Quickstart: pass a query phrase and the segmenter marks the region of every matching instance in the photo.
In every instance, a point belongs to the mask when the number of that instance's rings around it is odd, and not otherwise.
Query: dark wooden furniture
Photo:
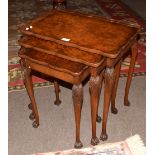
[[[39,116],[33,90],[32,85],[32,77],[31,70],[34,70],[40,72],[38,73],[43,73],[56,78],[70,83],[73,84],[72,92],[73,96],[73,100],[75,113],[76,129],[76,139],[75,148],[81,148],[82,144],[80,140],[80,124],[81,112],[83,97],[83,91],[82,82],[90,73],[90,68],[87,66],[83,64],[75,62],[58,57],[54,55],[49,54],[37,51],[33,49],[23,48],[19,51],[19,55],[21,58],[21,64],[24,75],[24,83],[31,101],[32,109],[32,114],[30,115],[32,120],[36,119],[33,123],[33,127],[38,127],[39,125]]]
[[[65,68],[64,70],[65,65],[72,67],[69,71],[68,67],[69,72],[76,75],[76,78],[80,78],[76,71],[75,67],[79,67],[78,66],[74,64],[81,64],[80,62],[87,64],[87,68],[89,66],[89,72],[84,71],[86,75],[91,74],[91,77],[89,82],[90,84],[91,99],[92,115],[97,113],[97,105],[100,92],[102,75],[100,76],[101,71],[105,68],[105,61],[104,57],[93,53],[89,53],[78,49],[58,44],[54,42],[42,40],[31,36],[24,36],[19,40],[19,44],[26,49],[24,49],[24,50],[28,50],[27,52],[23,52],[23,50],[19,53],[19,55],[22,59],[31,61],[42,64],[36,68],[32,67],[30,67],[34,70],[47,74],[51,76],[73,84],[73,89],[76,81],[67,81],[66,77],[65,76]],[[81,105],[80,108],[80,112],[75,109],[76,123],[76,139],[75,148],[79,148],[83,146],[80,140],[80,121]],[[96,116],[92,118],[92,135],[91,144],[96,145],[99,141],[97,137],[96,136]],[[57,65],[59,62],[59,69],[57,66],[56,69],[61,71],[61,76],[57,76],[57,74],[53,71],[45,72],[44,70],[48,70],[47,69],[49,62],[51,68],[51,63],[53,60],[54,58],[54,60],[53,64]],[[33,112],[30,116],[31,120],[33,117],[33,120],[36,112],[37,114],[37,121],[35,120],[33,124],[34,127],[36,127],[40,124],[35,122],[40,122],[39,121],[39,116],[37,111],[32,108]],[[59,103],[58,90],[59,89],[57,83],[56,84],[56,92],[57,97],[56,99],[56,103]],[[45,61],[46,61],[46,68],[43,70],[38,69],[41,68]],[[37,109],[36,104],[31,98],[32,105],[35,104],[36,109]],[[81,99],[82,97],[82,93],[80,93],[78,97],[77,95],[77,101],[81,94]],[[49,59],[43,60],[41,59],[45,57]],[[67,61],[64,63],[60,62],[65,60]],[[73,72],[71,69],[73,68],[75,69]],[[85,80],[84,79],[84,78],[80,80],[81,81]],[[73,62],[69,60],[74,60]],[[56,59],[57,63],[55,64]],[[34,50],[33,52],[30,50]],[[55,66],[52,67],[55,68]],[[32,90],[32,85],[31,88]]]
[[[100,75],[101,71],[105,68],[105,60],[103,56],[93,53],[91,53],[77,49],[77,48],[65,46],[54,42],[41,39],[31,36],[26,35],[19,40],[19,44],[27,49],[31,48],[32,49],[43,52],[43,53],[55,55],[62,58],[76,62],[82,63],[90,67],[90,71],[91,77],[89,82],[90,84],[91,99],[92,119],[92,135],[91,144],[95,145],[96,144],[100,141],[98,139],[96,136],[96,120],[100,121],[101,120],[99,116],[96,118],[97,117],[92,114],[97,113],[97,108],[100,91],[101,89],[102,75]],[[57,103],[61,102],[59,100],[58,93],[56,93],[57,97],[56,103]]]
[[[123,58],[131,47],[132,61],[130,66],[129,75],[127,82],[125,96],[125,104],[128,105],[128,94],[131,81],[132,73],[137,52],[137,47],[136,43],[137,35],[140,29],[139,27],[134,27],[127,23],[123,23],[118,21],[105,19],[101,17],[89,15],[85,15],[80,13],[68,11],[58,11],[54,10],[54,11],[47,12],[43,15],[37,18],[31,22],[25,25],[21,29],[21,31],[26,37],[19,43],[26,48],[31,48],[35,50],[40,51],[47,54],[51,54],[64,59],[82,63],[90,67],[90,72],[91,76],[90,81],[91,103],[92,130],[92,138],[91,143],[94,145],[98,143],[98,140],[96,136],[96,119],[97,109],[101,86],[102,80],[102,71],[104,72],[105,84],[104,102],[102,126],[102,130],[100,138],[102,140],[106,140],[107,136],[106,127],[107,123],[110,100],[112,101],[111,108],[113,113],[117,113],[117,109],[115,107],[115,99],[117,86],[119,75],[120,65]],[[99,61],[99,64],[93,62],[95,54],[97,57],[102,56],[103,61]],[[88,59],[88,55],[92,55],[93,54],[92,59]],[[106,60],[103,58],[105,56]],[[104,69],[106,65],[106,69]]]

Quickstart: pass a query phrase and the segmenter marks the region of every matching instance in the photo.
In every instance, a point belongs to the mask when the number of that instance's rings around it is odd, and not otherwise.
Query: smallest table
[[[91,99],[92,119],[92,138],[91,143],[94,145],[99,142],[96,136],[96,118],[97,102],[98,102],[96,94],[97,90],[100,86],[100,82],[95,80],[94,75],[98,74],[104,69],[105,65],[104,57],[97,55],[92,53],[92,54],[79,50],[75,48],[69,48],[64,46],[60,46],[53,43],[53,45],[58,46],[57,50],[61,48],[62,51],[70,51],[70,57],[78,61],[82,61],[86,63],[97,67],[89,67],[79,62],[71,61],[58,56],[52,52],[48,53],[46,50],[41,52],[40,49],[35,46],[30,46],[30,43],[34,43],[36,41],[40,41],[36,38],[32,37],[32,38],[27,36],[22,38],[19,42],[22,46],[21,50],[19,51],[19,55],[21,58],[21,64],[24,74],[25,80],[24,78],[24,83],[31,101],[32,105],[32,113],[30,116],[31,120],[36,119],[33,123],[33,127],[38,127],[39,123],[39,116],[34,96],[32,84],[31,69],[40,72],[38,73],[43,73],[55,78],[62,80],[69,83],[73,84],[73,88],[72,88],[74,108],[75,112],[76,132],[76,139],[75,148],[82,148],[82,143],[80,140],[80,123],[82,103],[83,98],[82,83],[91,73],[90,84]],[[78,60],[74,55],[74,54],[78,55],[80,59]],[[25,42],[29,40],[30,41],[27,45]],[[47,48],[49,46],[44,46]],[[97,78],[99,80],[98,75]]]
[[[80,140],[80,124],[81,112],[83,97],[83,91],[82,82],[90,73],[90,68],[80,63],[73,62],[68,60],[44,53],[31,49],[26,49],[22,48],[19,52],[19,56],[21,57],[21,64],[24,75],[24,83],[31,101],[33,115],[35,120],[33,123],[33,127],[38,127],[39,125],[39,116],[35,99],[32,84],[32,77],[31,70],[34,70],[40,72],[38,73],[43,73],[48,75],[59,79],[69,83],[73,84],[72,92],[73,96],[73,100],[75,113],[76,129],[76,139],[75,148],[79,148],[83,146]]]

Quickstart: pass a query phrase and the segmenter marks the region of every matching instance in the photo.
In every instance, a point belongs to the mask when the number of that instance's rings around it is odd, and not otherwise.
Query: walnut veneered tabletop
[[[54,55],[73,61],[83,63],[89,66],[96,67],[97,67],[103,63],[104,59],[104,57],[100,55],[93,53],[88,52],[79,50],[78,48],[71,47],[59,44],[52,41],[49,41],[45,40],[30,36],[24,36],[18,41],[20,45],[25,47],[26,48],[32,48],[45,53]]]
[[[93,16],[83,14],[75,12],[67,11],[60,11],[54,10],[49,12],[48,12],[43,15],[42,16],[35,19],[33,21],[26,25],[22,27],[21,31],[22,33],[31,35],[44,39],[58,42],[59,43],[70,46],[77,47],[83,50],[90,52],[102,54],[102,55],[114,58],[115,57],[120,53],[122,47],[123,48],[130,41],[132,41],[141,28],[137,27],[133,27],[133,26],[128,24],[128,25],[117,21],[105,19],[103,17]]]
[[[77,76],[83,72],[89,67],[83,64],[72,61],[67,60],[53,55],[41,52],[31,49],[25,49],[27,50],[21,49],[18,53],[18,54],[20,57],[28,60],[35,63],[46,66],[50,68],[52,68],[56,70],[61,70],[61,68],[63,68],[62,71],[72,75]]]

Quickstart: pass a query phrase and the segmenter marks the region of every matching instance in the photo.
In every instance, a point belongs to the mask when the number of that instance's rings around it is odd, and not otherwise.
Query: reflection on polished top
[[[112,20],[105,19],[102,17],[96,16],[92,16],[80,13],[68,11],[62,11],[52,10],[54,11],[47,12],[43,15],[35,19],[31,22],[25,25],[21,28],[21,32],[25,34],[29,34],[40,38],[52,41],[66,45],[79,48],[79,49],[86,50],[86,51],[96,53],[115,58],[119,53],[122,47],[125,46],[131,41],[135,38],[140,29],[140,27],[134,27],[131,25]]]

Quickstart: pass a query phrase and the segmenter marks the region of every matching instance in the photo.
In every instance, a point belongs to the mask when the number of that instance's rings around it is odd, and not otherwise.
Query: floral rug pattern
[[[19,48],[18,41],[21,35],[18,29],[21,25],[30,20],[31,20],[36,17],[44,11],[51,9],[52,9],[51,0],[36,1],[28,0],[27,1],[21,0],[9,0],[9,27],[8,25],[9,31],[9,51],[14,51],[18,52]],[[138,24],[141,25],[145,30],[145,24],[142,20],[137,17],[121,3],[117,0],[84,0],[86,1],[80,0],[68,0],[67,7],[71,10],[79,11],[92,14],[100,15],[109,18],[117,19],[118,20],[129,21],[136,25]],[[20,67],[18,54],[14,57],[9,59],[8,63],[8,81],[9,91],[20,90],[25,88],[23,84],[23,79]],[[133,76],[141,76],[145,75],[146,69],[146,55],[145,34],[144,37],[141,37],[138,43],[138,55],[135,67]],[[39,78],[35,76],[33,76],[33,83],[34,87],[39,87],[52,85],[52,83],[41,78]],[[127,57],[122,64],[120,77],[127,76],[127,73],[130,62],[130,57]]]
[[[145,147],[139,135],[138,134],[128,138],[124,141],[114,143],[110,143],[104,144],[93,146],[87,148],[81,149],[73,149],[61,151],[54,152],[42,153],[36,153],[31,155],[146,155],[146,152]]]

